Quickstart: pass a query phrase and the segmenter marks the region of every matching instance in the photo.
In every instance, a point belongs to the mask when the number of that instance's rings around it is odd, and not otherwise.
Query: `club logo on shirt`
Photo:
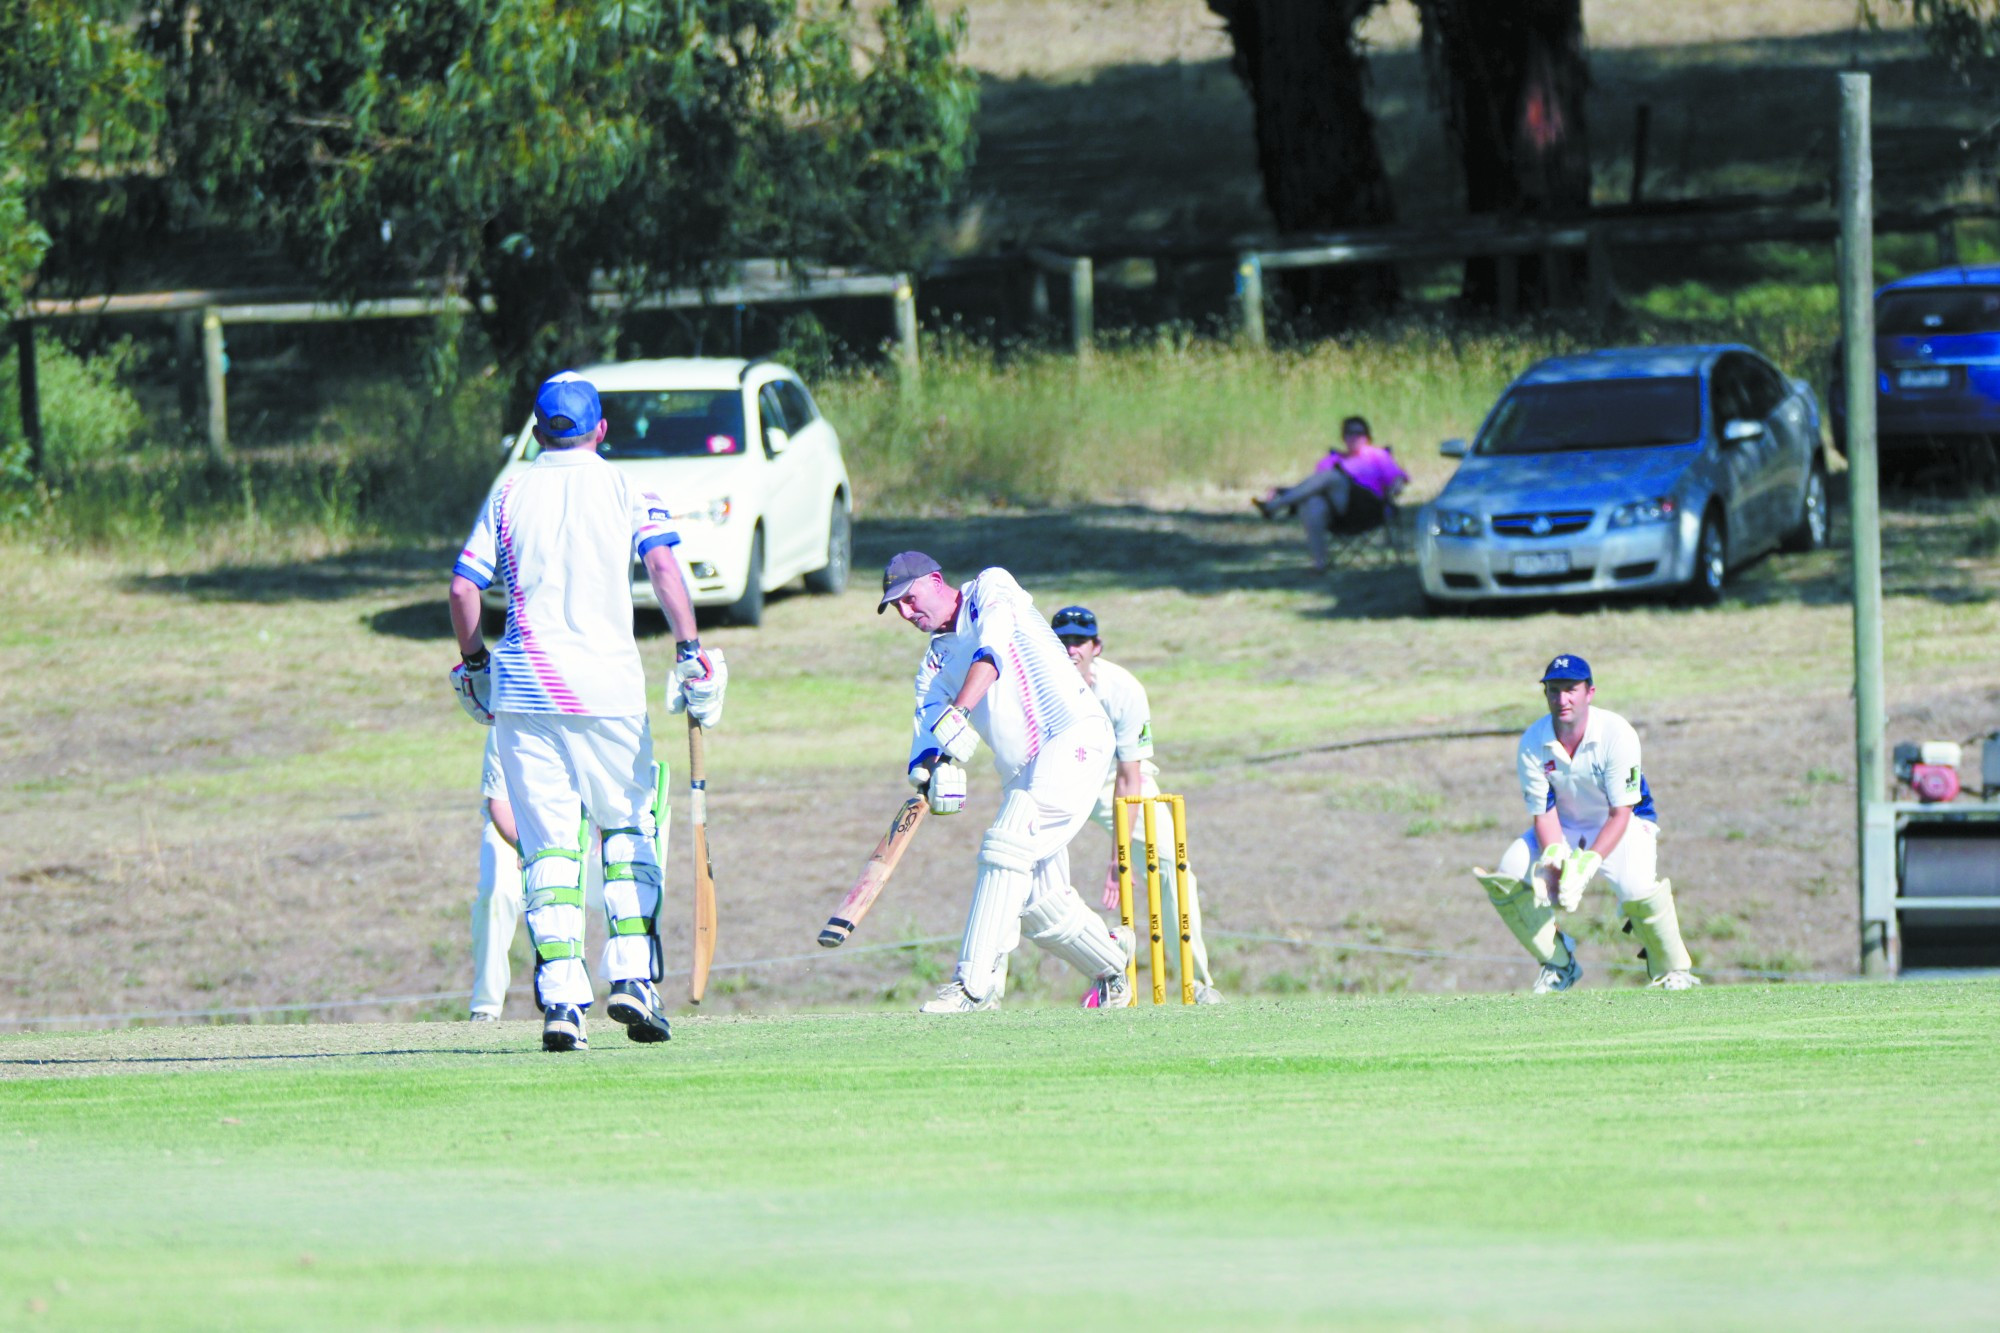
[[[670,512],[663,508],[649,508],[646,515],[650,521],[665,522],[671,518]]]
[[[1145,745],[1151,745],[1150,721],[1142,724],[1138,739],[1140,744]]]
[[[1640,769],[1637,765],[1633,765],[1629,771],[1626,781],[1626,786],[1635,788],[1639,786],[1641,782],[1641,774]]]
[[[1075,752],[1076,758],[1079,763],[1085,762],[1088,757],[1088,748],[1083,746],[1078,746]]]
[[[1544,770],[1546,774],[1554,774],[1557,770],[1557,764],[1553,759],[1544,761]]]

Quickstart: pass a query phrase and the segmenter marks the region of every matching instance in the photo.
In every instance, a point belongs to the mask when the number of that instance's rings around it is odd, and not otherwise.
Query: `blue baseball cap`
[[[1051,619],[1051,628],[1060,639],[1092,639],[1100,637],[1098,623],[1094,613],[1085,607],[1073,605],[1058,610]]]
[[[538,390],[535,403],[535,415],[538,427],[550,439],[574,439],[594,433],[603,418],[600,399],[595,386],[575,371],[562,371],[546,380]]]
[[[1550,661],[1541,678],[1542,683],[1552,682],[1592,681],[1594,677],[1589,663],[1580,656],[1565,654],[1556,657]]]
[[[878,608],[878,615],[905,594],[915,583],[932,573],[941,573],[941,567],[935,560],[922,552],[906,551],[894,555],[886,564],[883,576],[883,592]]]

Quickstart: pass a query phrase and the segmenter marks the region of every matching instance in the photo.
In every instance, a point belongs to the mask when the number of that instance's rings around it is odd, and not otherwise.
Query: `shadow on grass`
[[[178,595],[197,601],[279,604],[297,602],[335,602],[367,594],[422,587],[434,588],[440,616],[451,568],[452,550],[416,545],[375,548],[303,561],[228,564],[194,574],[134,575],[125,581],[131,591]]]

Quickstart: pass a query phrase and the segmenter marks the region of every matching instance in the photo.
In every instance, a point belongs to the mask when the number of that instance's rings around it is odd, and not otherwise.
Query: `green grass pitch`
[[[668,1047],[635,1047],[600,1020],[587,1055],[544,1056],[531,1024],[230,1027],[0,1037],[0,1327],[73,1328],[1052,1327],[1146,1330],[1297,1326],[1517,1328],[1990,1327],[2000,1292],[2000,982],[1521,995],[1306,999],[1103,1015],[1047,1006],[943,1020],[889,1013],[683,1020]]]

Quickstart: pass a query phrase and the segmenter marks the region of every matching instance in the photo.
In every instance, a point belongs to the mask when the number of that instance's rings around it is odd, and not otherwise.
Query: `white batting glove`
[[[490,652],[483,650],[476,659],[464,659],[450,670],[449,678],[454,697],[472,720],[484,726],[494,726],[495,718],[491,705],[491,682]]]
[[[963,810],[967,792],[967,777],[965,769],[945,759],[939,762],[932,772],[927,788],[927,794],[931,811],[938,815],[955,814]]]
[[[941,752],[956,764],[964,764],[972,758],[978,746],[978,736],[964,710],[949,705],[931,729],[932,736]]]
[[[702,727],[711,728],[719,723],[727,680],[727,667],[721,650],[703,651],[696,639],[680,643],[674,671],[669,675],[666,686],[666,702],[669,713],[690,712]]]
[[[1564,911],[1573,912],[1579,906],[1585,889],[1601,867],[1602,859],[1597,853],[1587,850],[1579,850],[1572,853],[1562,866],[1557,891],[1557,903]]]

